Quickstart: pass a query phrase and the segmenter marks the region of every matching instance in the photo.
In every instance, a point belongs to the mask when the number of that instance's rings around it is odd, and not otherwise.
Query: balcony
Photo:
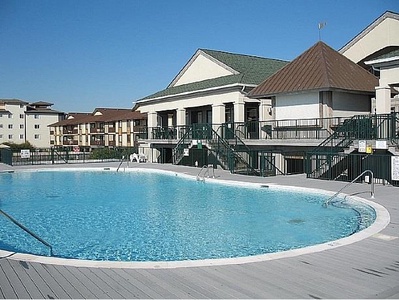
[[[78,145],[78,141],[76,140],[64,140],[63,143],[64,146],[74,145]]]
[[[101,140],[91,140],[90,143],[91,146],[105,146],[105,142]]]
[[[78,134],[78,129],[63,128],[63,134],[66,135],[74,135]]]
[[[328,137],[340,125],[348,118],[342,117],[334,118],[293,119],[243,122],[235,122],[219,124],[210,124],[215,131],[223,138],[229,139],[236,135],[241,139],[248,140],[322,140]],[[180,139],[185,133],[190,126],[175,126],[173,127],[168,126],[164,127],[159,127],[139,128],[137,136],[141,139],[168,140],[175,139]],[[192,124],[199,126],[202,124]]]
[[[104,128],[90,128],[90,133],[93,134],[104,134],[105,132]]]

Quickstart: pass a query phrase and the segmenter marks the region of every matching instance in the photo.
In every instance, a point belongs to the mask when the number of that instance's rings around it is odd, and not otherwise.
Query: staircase
[[[227,140],[222,137],[214,130],[210,124],[193,124],[179,141],[173,151],[173,164],[179,164],[187,152],[194,146],[196,141],[200,141],[208,150],[212,152],[222,167],[229,170],[233,173],[237,173],[260,176],[260,172],[253,167],[252,156],[252,152],[238,136],[234,134],[232,135],[232,139]]]
[[[372,115],[359,115],[346,120],[326,139],[314,149],[306,154],[306,169],[307,177],[314,178],[337,180],[344,180],[349,179],[356,175],[354,169],[361,167],[363,161],[371,160],[368,157],[371,153],[357,153],[359,149],[359,141],[363,140],[372,145],[374,150],[378,141],[388,145],[383,155],[399,155],[399,113],[390,113],[392,114]],[[351,156],[352,152],[362,156],[360,160]]]

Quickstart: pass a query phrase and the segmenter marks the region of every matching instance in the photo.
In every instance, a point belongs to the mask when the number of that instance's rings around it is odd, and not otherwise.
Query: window
[[[13,135],[11,134],[9,134],[8,137],[9,140],[12,140],[13,139]]]
[[[34,137],[34,139],[40,139],[40,135],[39,134],[35,134]]]
[[[11,119],[12,118],[12,114],[8,114],[8,118]]]
[[[20,140],[23,140],[24,139],[24,135],[22,134],[19,135]]]
[[[39,119],[40,116],[36,114],[34,116],[35,119]]]
[[[23,119],[24,118],[24,114],[20,114],[20,119]]]
[[[3,128],[3,124],[0,124],[0,128]]]
[[[24,128],[24,124],[20,124],[19,128],[20,126],[20,129],[22,129]]]
[[[20,108],[24,108],[24,105],[22,104],[20,104]]]
[[[39,124],[35,124],[34,127],[35,129],[39,129],[40,127],[40,125]]]
[[[8,127],[8,129],[12,129],[13,128],[13,124],[9,124]]]
[[[0,114],[0,117],[2,117],[2,114]]]

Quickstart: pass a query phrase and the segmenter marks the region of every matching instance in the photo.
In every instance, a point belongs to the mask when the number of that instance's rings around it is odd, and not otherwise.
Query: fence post
[[[54,149],[55,148],[51,147],[51,159],[53,165],[54,163]]]

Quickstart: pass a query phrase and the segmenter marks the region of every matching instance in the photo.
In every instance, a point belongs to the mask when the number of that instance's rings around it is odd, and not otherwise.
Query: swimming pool
[[[140,170],[121,172],[98,170],[84,171],[71,170],[63,171],[20,172],[0,175],[0,208],[28,227],[53,246],[54,255],[58,257],[95,260],[124,261],[170,261],[211,259],[250,256],[295,249],[338,239],[352,234],[370,225],[375,218],[375,212],[371,207],[361,204],[349,207],[340,205],[323,207],[326,195],[277,187],[235,183],[227,184],[209,180],[205,183],[173,173],[163,174]],[[43,255],[47,254],[48,249],[4,218],[0,218],[0,249]]]

